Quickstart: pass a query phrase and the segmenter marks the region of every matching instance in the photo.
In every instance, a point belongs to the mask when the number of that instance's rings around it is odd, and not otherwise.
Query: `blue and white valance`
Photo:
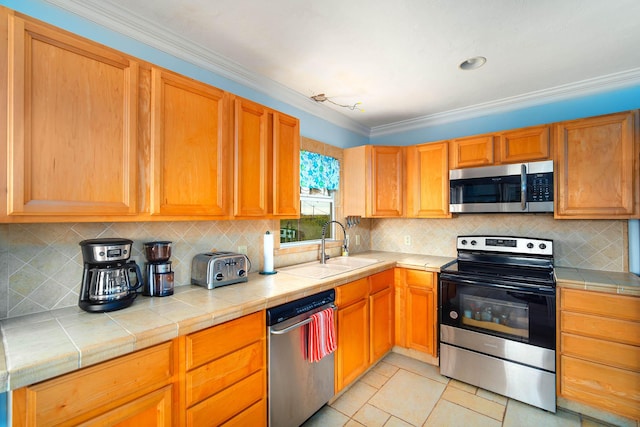
[[[300,188],[327,190],[337,190],[339,187],[340,165],[338,159],[312,152],[300,150]]]

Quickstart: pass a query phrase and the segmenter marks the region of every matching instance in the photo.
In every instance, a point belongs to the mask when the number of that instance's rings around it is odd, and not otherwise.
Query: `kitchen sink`
[[[324,265],[318,261],[286,267],[280,268],[279,271],[290,274],[309,278],[320,279],[340,274],[361,268],[379,262],[379,260],[367,258],[343,257],[329,258]]]

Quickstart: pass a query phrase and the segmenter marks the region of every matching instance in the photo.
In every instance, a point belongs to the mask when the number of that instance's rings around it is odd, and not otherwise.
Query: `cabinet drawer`
[[[434,287],[434,278],[435,274],[431,272],[422,271],[420,270],[406,269],[406,282],[407,286],[416,287],[426,288],[431,289]]]
[[[221,426],[224,427],[244,427],[248,426],[255,427],[263,427],[267,425],[267,420],[266,399],[262,399],[236,416]]]
[[[56,425],[70,419],[81,420],[77,417],[98,408],[111,409],[124,404],[132,398],[144,395],[169,383],[173,377],[174,353],[173,341],[165,343],[91,367],[25,388],[26,412],[34,416],[37,425]]]
[[[640,373],[640,347],[612,342],[570,334],[561,333],[561,348],[563,354],[574,356],[585,359],[624,369],[629,369]]]
[[[622,320],[606,318],[592,315],[561,311],[561,332],[568,332],[580,335],[633,345],[640,345],[640,323]]]
[[[365,298],[367,297],[369,283],[366,277],[356,281],[340,286],[336,288],[336,303],[339,307],[343,307]]]
[[[265,367],[265,348],[264,341],[261,340],[200,367],[187,373],[186,378],[187,406],[190,406],[214,394],[245,377]]]
[[[212,360],[216,359],[254,342],[263,339],[266,333],[265,318],[265,313],[262,311],[239,318],[187,336],[186,341],[186,347],[187,353],[186,360],[187,370],[190,370]]]
[[[266,381],[264,369],[255,373],[243,380],[227,388],[215,395],[187,410],[187,425],[196,427],[211,426],[217,426],[230,419],[260,400],[264,398]]]
[[[370,283],[370,294],[376,293],[393,285],[394,281],[394,273],[393,268],[373,275],[369,277]]]
[[[569,289],[561,289],[561,309],[599,315],[603,316],[640,322],[640,298],[635,297]]]
[[[640,374],[625,370],[605,366],[584,361],[563,355],[561,359],[561,394],[565,397],[577,400],[635,419],[640,419]]]

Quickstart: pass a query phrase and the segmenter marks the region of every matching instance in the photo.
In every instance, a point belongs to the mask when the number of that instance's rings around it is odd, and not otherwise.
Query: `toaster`
[[[191,283],[211,289],[221,286],[248,281],[248,267],[249,261],[246,255],[229,252],[209,252],[196,255],[192,260],[191,275]]]

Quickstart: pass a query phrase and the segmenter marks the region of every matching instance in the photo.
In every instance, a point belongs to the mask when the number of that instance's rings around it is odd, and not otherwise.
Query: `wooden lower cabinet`
[[[111,425],[136,427],[143,426],[267,426],[266,374],[266,331],[264,310],[186,336],[49,380],[13,391],[13,426],[85,425],[100,426]]]
[[[242,420],[253,420],[249,425],[256,426],[266,425],[267,420],[266,407],[266,336],[265,313],[261,311],[211,328],[188,335],[185,340],[186,351],[185,400],[187,426],[241,425]]]
[[[175,385],[177,376],[176,351],[175,341],[171,341],[43,382],[18,389],[13,392],[13,426],[87,425],[173,426],[177,421],[174,403],[178,398],[178,389]]]
[[[394,344],[394,290],[393,286],[394,282],[394,270],[390,269],[369,277],[370,286],[369,299],[370,341],[370,364],[375,363],[391,350]]]
[[[640,298],[636,297],[562,288],[560,294],[558,361],[558,394],[565,398],[638,420],[640,419]]]
[[[338,307],[337,316],[337,340],[335,384],[336,392],[340,391],[354,380],[368,368],[369,364],[369,321],[368,280],[364,278],[338,287],[336,291],[336,303]]]
[[[396,299],[396,320],[395,324],[396,338],[396,345],[421,352],[437,358],[437,274],[433,272],[400,268],[395,268]]]

